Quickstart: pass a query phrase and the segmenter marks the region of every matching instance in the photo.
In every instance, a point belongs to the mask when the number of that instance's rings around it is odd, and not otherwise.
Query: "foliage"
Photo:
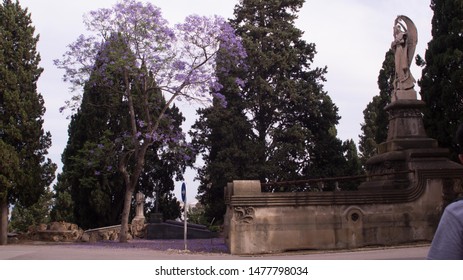
[[[71,189],[70,185],[66,184],[62,178],[63,174],[58,174],[57,182],[54,186],[55,193],[53,196],[54,199],[50,215],[52,221],[65,221],[69,222],[76,223],[74,216],[74,202],[71,195]]]
[[[150,147],[147,153],[145,167],[140,177],[139,181],[138,190],[144,193],[146,198],[150,198],[153,203],[147,204],[145,208],[147,213],[162,212],[164,219],[175,219],[180,217],[180,204],[173,193],[175,187],[174,180],[178,181],[183,180],[183,175],[186,166],[191,166],[191,162],[194,157],[193,152],[189,146],[175,144],[177,141],[186,142],[181,126],[184,119],[178,108],[175,105],[166,111],[166,115],[171,119],[169,126],[158,131],[166,131],[170,130],[174,132],[174,136],[179,140],[171,141],[167,141],[168,147],[164,143],[160,141]],[[160,96],[157,98],[165,102],[164,98]]]
[[[191,223],[205,225],[209,225],[206,218],[205,217],[205,211],[204,206],[199,203],[196,204],[196,205],[192,207],[190,206],[188,209],[188,222]]]
[[[100,9],[89,13],[84,20],[88,30],[97,34],[86,38],[83,34],[75,42],[71,44],[61,60],[55,60],[56,65],[65,70],[64,80],[71,83],[73,90],[77,93],[66,104],[62,109],[68,108],[75,109],[80,105],[81,97],[77,90],[84,86],[88,78],[89,74],[93,72],[93,64],[100,49],[113,34],[118,34],[128,47],[125,51],[133,54],[121,52],[109,54],[118,59],[111,66],[104,69],[101,75],[105,76],[104,71],[114,69],[124,69],[132,75],[142,75],[138,78],[147,78],[148,74],[153,76],[153,80],[147,86],[153,86],[165,93],[171,93],[168,104],[175,99],[210,101],[211,99],[206,93],[209,88],[216,90],[220,89],[215,76],[215,56],[218,50],[219,44],[226,49],[231,58],[244,56],[240,43],[230,26],[220,17],[211,18],[196,16],[190,16],[185,19],[185,23],[177,24],[174,29],[169,27],[166,20],[162,17],[160,9],[150,4],[144,4],[132,0],[120,2],[110,9]],[[138,73],[137,69],[143,65],[148,73]]]
[[[431,0],[431,8],[434,12],[432,20],[432,39],[428,44],[424,60],[420,63],[425,66],[422,71],[422,76],[418,83],[421,89],[420,94],[422,99],[426,104],[423,120],[428,136],[437,140],[440,147],[448,148],[452,148],[454,136],[458,126],[463,120],[462,112],[463,108],[463,37],[461,36],[463,25],[463,9],[461,0]],[[456,160],[456,150],[452,149],[452,155]]]
[[[35,203],[54,179],[54,173],[57,167],[50,160],[45,158],[47,151],[51,144],[51,136],[49,132],[44,132],[42,127],[45,110],[43,96],[37,92],[37,82],[43,70],[39,67],[40,57],[36,50],[36,46],[39,39],[34,33],[35,29],[32,25],[31,17],[26,8],[22,9],[18,2],[14,3],[10,0],[4,0],[0,8],[0,113],[0,209],[9,209],[3,205],[10,203],[20,204],[25,208]],[[0,244],[6,243],[6,227],[0,223]],[[8,215],[3,210],[2,216]]]
[[[361,128],[363,134],[359,135],[360,138],[359,147],[361,154],[360,158],[363,166],[365,166],[367,160],[376,154],[378,145],[387,140],[388,125],[389,121],[387,112],[383,109],[391,102],[391,95],[393,91],[393,83],[395,76],[394,52],[390,49],[385,55],[385,59],[382,65],[382,68],[379,73],[378,79],[379,95],[374,96],[372,101],[368,104],[366,109],[363,111],[364,117],[364,123],[362,123]]]
[[[172,120],[166,113],[175,100],[202,101],[212,100],[207,90],[213,89],[212,95],[219,96],[220,87],[215,74],[215,58],[220,46],[227,51],[230,60],[239,59],[244,56],[240,43],[230,26],[222,19],[218,17],[211,18],[195,16],[186,17],[185,23],[176,25],[174,29],[170,28],[158,8],[150,4],[143,4],[132,0],[121,2],[108,9],[100,9],[89,13],[85,21],[88,30],[97,35],[88,37],[81,36],[72,44],[61,60],[55,60],[56,65],[65,70],[64,79],[72,84],[76,90],[86,84],[91,73],[95,75],[99,81],[107,81],[106,86],[108,90],[120,93],[127,102],[127,110],[129,114],[127,137],[123,138],[123,144],[117,154],[118,170],[124,181],[125,188],[124,203],[122,214],[122,227],[120,239],[124,243],[127,239],[128,219],[133,195],[145,166],[145,161],[149,148],[157,143],[161,143],[170,149],[174,144],[180,152],[188,150],[181,136],[175,130],[161,131],[162,126],[170,128]],[[110,43],[110,38],[115,36],[122,41],[119,48],[115,48],[106,54],[107,60],[112,62],[94,71],[93,65],[103,45]],[[162,107],[153,109],[153,100],[157,94],[161,94],[168,100]],[[116,72],[121,73],[122,83],[112,84],[110,77]],[[76,108],[81,98],[77,93],[66,106]],[[159,111],[154,117],[151,111],[155,109]]]
[[[124,89],[116,90],[113,85],[108,91],[107,83],[114,85],[123,84],[123,78],[117,71],[106,76],[105,80],[99,79],[99,68],[106,68],[113,63],[113,59],[105,59],[112,56],[104,55],[115,51],[123,44],[116,35],[113,42],[109,42],[101,52],[94,68],[95,73],[86,84],[81,105],[77,112],[72,118],[69,128],[69,141],[63,156],[63,174],[59,181],[70,186],[62,192],[57,191],[57,195],[67,199],[65,193],[69,193],[74,203],[73,220],[84,228],[100,227],[120,223],[120,215],[123,204],[124,182],[117,169],[118,161],[118,155],[124,145],[131,145],[127,138],[130,118],[127,101],[122,93]],[[176,106],[167,109],[165,113],[166,119],[158,129],[158,133],[165,135],[163,139],[157,141],[147,149],[146,162],[136,190],[143,192],[146,198],[152,198],[155,192],[157,196],[156,200],[159,204],[159,209],[166,219],[176,219],[179,215],[179,205],[172,193],[174,186],[173,179],[176,173],[179,180],[183,171],[189,160],[187,154],[179,152],[180,147],[166,136],[170,134],[178,140],[184,141],[180,126],[184,119]],[[149,100],[151,108],[150,113],[153,119],[157,117],[160,109],[165,105],[165,98],[158,92],[154,92]],[[134,86],[133,96],[136,101],[139,95]],[[155,207],[151,203],[146,211],[153,212]],[[137,125],[141,127],[145,126],[142,120]],[[53,212],[57,215],[61,215],[58,210]],[[135,106],[141,102],[135,101]],[[132,83],[140,82],[135,79]]]
[[[29,227],[32,226],[42,224],[46,224],[50,222],[50,210],[53,202],[52,200],[53,194],[50,190],[46,190],[39,198],[37,202],[29,207],[25,207],[19,203],[15,204],[11,214],[11,218],[9,226],[10,230],[17,232],[27,232]]]
[[[341,155],[341,143],[334,140],[335,133],[330,133],[338,121],[337,110],[321,84],[325,79],[326,68],[312,68],[312,63],[316,52],[314,43],[308,43],[301,39],[303,32],[294,26],[294,22],[304,1],[267,1],[247,0],[235,8],[235,19],[231,22],[242,39],[248,53],[247,68],[239,78],[243,81],[243,97],[246,104],[246,113],[251,123],[254,134],[257,155],[259,179],[263,181],[293,180],[299,178],[320,176],[318,170],[329,170],[314,158],[315,153],[323,151],[320,146],[327,141],[335,145],[329,147]]]
[[[343,148],[345,152],[344,156],[345,158],[345,163],[344,172],[345,176],[353,176],[360,175],[364,174],[361,161],[358,152],[357,147],[354,141],[351,139],[343,142]],[[357,190],[357,188],[361,182],[360,180],[350,180],[343,184],[340,188],[342,190]]]
[[[197,111],[200,117],[192,134],[196,146],[203,154],[204,166],[199,171],[200,182],[198,199],[204,206],[207,219],[222,220],[225,210],[223,190],[227,183],[237,179],[258,179],[262,181],[276,181],[333,176],[344,174],[346,165],[343,153],[342,141],[336,138],[335,126],[338,122],[337,108],[324,90],[321,83],[325,81],[326,68],[314,68],[312,64],[316,51],[315,44],[308,43],[301,39],[303,32],[294,26],[297,13],[303,4],[303,0],[283,1],[275,1],[245,0],[235,7],[235,16],[231,23],[241,38],[247,53],[245,67],[236,68],[226,65],[229,75],[219,75],[219,81],[224,87],[221,92],[228,103],[226,108],[222,108],[216,104],[209,108]]]
[[[241,88],[237,74],[241,69],[227,64],[227,60],[223,59],[223,55],[219,55],[218,60],[219,67],[228,68],[228,75],[219,75],[219,80],[223,87],[221,91],[228,106],[223,107],[223,101],[216,98],[211,107],[197,110],[199,117],[190,133],[192,137],[195,150],[202,155],[203,165],[198,171],[199,184],[197,197],[204,210],[204,218],[206,223],[214,220],[220,223],[225,212],[223,190],[227,183],[235,179],[253,179],[257,177],[255,161],[256,155],[253,151],[253,137],[252,128],[246,117],[244,100],[240,93]]]

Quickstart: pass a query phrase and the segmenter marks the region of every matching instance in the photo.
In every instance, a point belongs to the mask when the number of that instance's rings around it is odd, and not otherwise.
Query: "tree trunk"
[[[126,194],[125,192],[124,202],[121,220],[121,230],[120,234],[119,239],[120,242],[124,243],[128,241],[128,230],[129,216],[130,212],[133,193],[133,189],[126,188]]]
[[[6,196],[5,197],[5,198],[0,199],[0,245],[6,245],[7,243],[8,223],[8,204]]]

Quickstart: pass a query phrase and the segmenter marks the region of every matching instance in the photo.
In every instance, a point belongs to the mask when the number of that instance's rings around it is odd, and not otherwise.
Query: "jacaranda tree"
[[[123,89],[123,97],[127,102],[127,108],[130,117],[129,129],[117,154],[118,170],[123,178],[125,186],[124,204],[122,214],[120,242],[127,242],[128,220],[133,194],[143,170],[148,149],[155,143],[164,142],[175,143],[175,148],[187,150],[176,133],[160,133],[160,127],[169,127],[170,120],[166,113],[176,100],[209,102],[214,95],[220,97],[220,85],[217,81],[215,60],[219,47],[227,51],[230,60],[240,63],[245,53],[232,28],[221,17],[188,16],[184,23],[175,25],[173,29],[162,16],[160,9],[149,3],[145,4],[132,0],[118,3],[111,8],[100,9],[89,13],[85,20],[86,27],[94,36],[81,36],[69,46],[69,50],[55,64],[65,71],[64,80],[72,83],[75,94],[66,106],[72,109],[78,108],[80,99],[79,89],[89,81],[90,74],[96,75],[94,67],[95,58],[107,40],[116,35],[124,42],[123,46],[108,53],[108,60],[114,62],[99,70],[99,81],[118,70],[123,78],[120,85],[111,85],[109,76],[107,87],[116,90]],[[167,101],[160,110],[157,119],[150,115],[152,95],[163,94]]]
[[[109,53],[116,52],[125,44],[116,34],[109,40],[96,59],[93,72],[83,89],[82,101],[78,110],[72,117],[68,131],[69,137],[67,145],[62,155],[63,170],[55,187],[55,201],[52,213],[52,219],[73,221],[84,229],[114,225],[120,223],[125,187],[123,178],[115,167],[118,166],[117,157],[121,149],[121,145],[130,145],[130,138],[127,132],[130,127],[130,116],[127,107],[128,102],[124,95],[124,77],[119,69],[112,69],[116,72],[108,73],[102,78],[99,71],[115,62]],[[182,180],[185,167],[188,163],[188,158],[177,152],[173,141],[159,141],[148,148],[145,164],[136,191],[144,194],[147,200],[151,200],[156,192],[156,207],[150,203],[145,209],[150,213],[153,208],[161,210],[165,219],[176,219],[180,214],[180,205],[173,195],[174,179]],[[173,133],[178,136],[177,143],[186,141],[181,132],[181,125],[184,119],[175,106],[164,112],[170,121],[159,127],[158,134]],[[159,112],[166,102],[161,93],[150,94],[150,118],[157,119]],[[135,85],[131,93],[135,101],[140,95]],[[135,107],[143,102],[134,101]],[[115,85],[121,86],[116,91]],[[131,83],[136,83],[141,81],[135,80]],[[72,204],[68,203],[71,197]]]

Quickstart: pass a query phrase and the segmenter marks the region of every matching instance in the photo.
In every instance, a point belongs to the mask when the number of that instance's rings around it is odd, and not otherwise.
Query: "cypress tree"
[[[29,207],[35,203],[54,179],[55,166],[50,159],[44,158],[51,143],[51,133],[43,131],[43,116],[45,112],[43,96],[37,92],[37,82],[43,70],[39,66],[40,56],[35,48],[40,37],[34,35],[35,29],[32,25],[31,17],[26,8],[22,9],[18,2],[14,3],[10,0],[4,0],[0,8],[0,137],[0,208],[1,212],[0,233],[0,244],[6,244],[8,205],[14,203],[20,204],[24,207]]]
[[[16,203],[11,213],[11,217],[9,225],[10,230],[16,232],[20,232],[24,233],[27,232],[30,226],[35,226],[41,224],[46,224],[50,222],[50,209],[52,205],[53,201],[53,195],[52,191],[47,189],[44,194],[41,195],[36,203],[28,207],[23,207],[20,203]]]
[[[111,61],[106,61],[107,54],[113,47],[117,47],[120,42],[115,38],[102,49],[99,57],[95,63],[94,73],[85,86],[81,105],[76,114],[72,116],[68,131],[69,135],[68,142],[62,156],[63,166],[63,171],[58,178],[58,182],[56,186],[56,206],[53,210],[52,219],[67,218],[85,228],[113,225],[118,222],[122,206],[122,197],[124,189],[124,184],[117,172],[115,153],[112,142],[127,129],[126,117],[120,114],[124,109],[120,91],[110,90],[106,87],[106,83],[118,85],[123,78],[120,73],[114,72],[111,76],[111,80],[99,80],[98,71]],[[73,205],[71,210],[59,205]],[[68,201],[70,196],[72,202]]]
[[[345,152],[345,161],[344,174],[347,176],[354,176],[364,174],[362,165],[355,142],[351,138],[343,143],[343,147]],[[350,180],[342,183],[339,187],[342,190],[357,190],[358,186],[361,184],[362,180]]]
[[[222,220],[225,207],[223,200],[223,190],[228,182],[238,179],[258,179],[263,182],[334,176],[344,174],[347,168],[342,141],[337,139],[335,126],[339,119],[337,109],[321,84],[325,79],[326,68],[312,68],[312,63],[316,52],[315,45],[308,43],[301,39],[303,32],[294,26],[297,13],[303,4],[303,0],[282,1],[278,0],[243,0],[235,7],[234,18],[230,22],[242,40],[247,53],[244,68],[221,64],[217,68],[226,67],[230,73],[225,76],[219,76],[219,83],[223,85],[222,96],[217,97],[212,107],[198,111],[200,118],[192,135],[199,152],[203,153],[204,165],[199,171],[200,186],[198,198],[205,208],[205,214],[208,219]],[[223,98],[227,104],[223,107]]]
[[[241,83],[238,76],[240,69],[233,65],[228,64],[225,54],[218,55],[218,68],[227,68],[227,75],[218,74],[219,81],[223,87],[221,94],[215,97],[211,107],[197,110],[199,118],[190,133],[193,140],[193,145],[198,153],[201,153],[204,164],[198,171],[198,178],[200,182],[198,189],[198,200],[204,207],[204,215],[208,223],[215,222],[220,224],[225,213],[224,192],[224,187],[229,182],[236,179],[254,179],[258,177],[256,161],[255,162],[256,153],[254,149],[252,128],[245,114],[246,105],[240,90]]]
[[[394,53],[390,49],[385,55],[385,59],[383,62],[382,67],[379,73],[378,78],[379,95],[374,96],[372,100],[363,112],[364,116],[364,122],[361,126],[362,133],[360,136],[359,149],[361,153],[361,161],[364,166],[366,161],[377,153],[377,146],[382,142],[386,141],[387,137],[389,119],[388,118],[388,114],[384,109],[391,101],[391,95],[393,91],[393,83],[395,75]]]
[[[453,145],[453,141],[456,129],[463,120],[462,110],[463,106],[463,37],[461,36],[463,27],[463,2],[460,0],[431,0],[431,8],[434,12],[432,20],[432,38],[428,45],[424,60],[420,63],[425,66],[422,71],[422,76],[418,83],[421,88],[420,94],[422,99],[426,104],[423,120],[428,136],[437,140],[440,147],[451,148]],[[453,150],[453,158],[456,159],[456,151]]]
[[[232,23],[241,37],[248,54],[247,67],[240,78],[245,82],[242,91],[246,106],[246,112],[249,117],[254,133],[256,157],[258,164],[258,177],[261,181],[290,180],[312,177],[339,175],[331,163],[320,153],[329,151],[329,158],[342,156],[342,143],[337,139],[334,126],[338,123],[337,109],[328,95],[323,89],[322,83],[325,79],[326,68],[313,68],[311,64],[316,53],[315,44],[306,42],[301,39],[303,32],[294,26],[298,11],[304,4],[304,0],[279,1],[244,0],[235,9],[235,18]]]

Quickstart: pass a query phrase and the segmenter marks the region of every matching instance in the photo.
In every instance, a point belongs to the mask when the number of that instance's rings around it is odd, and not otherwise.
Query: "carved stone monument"
[[[144,209],[145,197],[143,193],[139,192],[138,192],[135,197],[136,205],[136,215],[133,219],[131,223],[131,231],[133,235],[133,237],[144,237],[145,222]]]
[[[144,209],[145,197],[143,193],[139,192],[136,195],[136,217],[135,215],[134,219],[145,219],[144,214]]]
[[[407,16],[400,15],[395,19],[393,31],[394,39],[391,45],[391,47],[395,54],[395,70],[394,91],[391,97],[392,102],[403,99],[417,100],[417,95],[415,89],[414,91],[415,80],[410,70],[411,63],[412,63],[418,39],[417,29],[413,22]]]
[[[366,168],[369,175],[375,175],[392,174],[387,176],[376,177],[360,186],[362,188],[398,189],[407,187],[413,179],[413,174],[406,172],[419,168],[437,168],[436,164],[447,162],[448,150],[439,148],[436,140],[427,137],[422,120],[422,109],[426,104],[422,101],[417,99],[417,94],[414,88],[415,80],[410,71],[418,38],[417,28],[409,17],[401,15],[394,20],[394,39],[391,46],[395,53],[395,73],[394,88],[391,98],[391,102],[385,109],[389,115],[388,136],[386,142],[379,144],[378,149],[378,154],[367,161]]]
[[[378,154],[367,161],[368,181],[361,184],[357,191],[289,192],[265,192],[260,181],[233,181],[225,187],[225,202],[227,206],[224,222],[224,237],[232,254],[253,254],[313,249],[341,249],[383,245],[393,245],[432,240],[443,207],[460,193],[462,193],[463,167],[447,158],[448,151],[438,147],[436,140],[427,137],[423,124],[421,109],[425,105],[423,101],[418,100],[414,88],[415,80],[409,71],[417,40],[417,31],[412,21],[407,16],[398,16],[394,23],[394,41],[391,45],[395,52],[396,74],[390,104],[385,108],[389,114],[388,140],[378,146]]]

